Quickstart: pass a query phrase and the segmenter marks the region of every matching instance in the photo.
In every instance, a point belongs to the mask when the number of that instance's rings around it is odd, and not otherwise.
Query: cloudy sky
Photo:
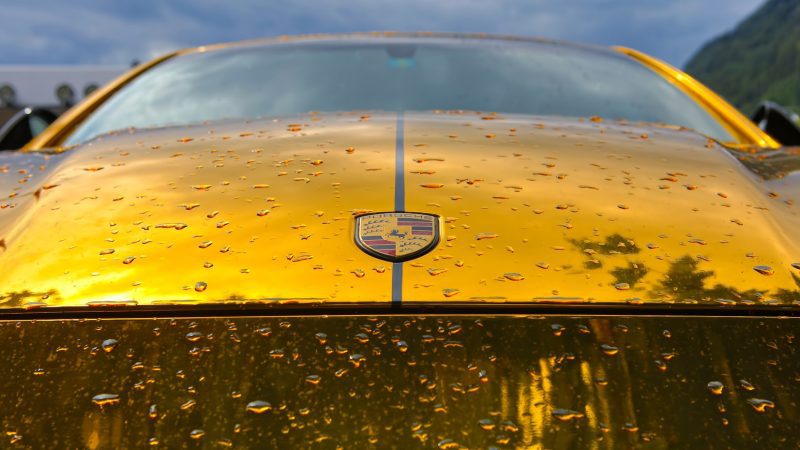
[[[1,0],[0,5],[3,19],[0,37],[0,64],[127,64],[134,60],[145,60],[173,49],[225,41],[286,34],[383,30],[479,32],[536,36],[603,45],[624,45],[647,52],[681,67],[705,41],[732,28],[762,4],[763,0],[371,0],[87,0]]]

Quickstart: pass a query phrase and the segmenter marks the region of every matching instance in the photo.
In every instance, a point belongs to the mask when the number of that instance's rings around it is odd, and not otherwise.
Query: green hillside
[[[751,115],[762,100],[771,100],[800,113],[800,0],[768,0],[765,4],[731,31],[714,39],[702,47],[687,64],[685,70],[723,96],[747,115]]]

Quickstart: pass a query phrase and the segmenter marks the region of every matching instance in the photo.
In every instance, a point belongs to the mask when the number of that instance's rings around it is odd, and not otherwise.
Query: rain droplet
[[[194,288],[196,292],[202,292],[206,290],[207,288],[207,283],[202,281],[200,281],[196,283]]]
[[[498,237],[498,235],[494,233],[480,233],[475,236],[476,241],[477,240],[493,239]]]
[[[613,286],[618,290],[628,290],[630,289],[630,285],[627,283],[618,283]]]
[[[255,414],[262,414],[271,410],[272,410],[272,405],[268,402],[260,400],[249,402],[246,407],[247,412]]]
[[[507,279],[511,281],[521,281],[525,279],[525,278],[522,274],[509,272],[510,273],[505,273],[503,276]]]
[[[750,398],[746,400],[748,404],[750,404],[756,411],[761,412],[766,412],[767,409],[771,409],[775,407],[774,402],[769,400],[757,398]]]
[[[96,395],[92,398],[92,402],[96,405],[101,407],[118,404],[120,400],[118,394],[112,394],[104,393]]]
[[[440,441],[439,441],[436,447],[442,450],[453,450],[460,449],[461,445],[457,442],[452,439],[444,439]]]
[[[260,217],[262,217],[267,215],[271,212],[270,211],[269,209],[263,209],[258,211],[257,211],[256,215]]]
[[[460,289],[448,288],[447,288],[442,290],[442,294],[447,298],[452,297],[460,293]]]
[[[351,364],[355,367],[357,368],[361,366],[366,359],[362,354],[355,353],[350,355],[348,359]]]
[[[318,375],[313,374],[305,377],[305,382],[312,385],[317,385],[321,382],[321,377]]]
[[[208,240],[210,241],[205,241],[199,244],[198,247],[202,249],[204,249],[210,247],[213,243],[213,241],[212,241]]]
[[[633,433],[638,431],[640,429],[635,424],[627,422],[623,424],[623,430]]]
[[[188,410],[192,408],[197,404],[196,400],[192,399],[191,399],[180,405],[180,409],[186,411],[184,410]]]
[[[134,256],[131,256],[127,257],[122,261],[124,265],[125,264],[130,264],[137,258]]]
[[[427,270],[428,274],[432,276],[440,275],[441,274],[447,272],[447,269],[443,268],[430,268],[428,269]]]
[[[99,255],[106,255],[113,254],[115,251],[115,249],[104,249],[99,252]]]
[[[611,356],[615,355],[619,352],[619,348],[618,347],[607,344],[603,344],[602,343],[601,348],[604,354]]]
[[[536,266],[542,269],[547,269],[551,266],[548,263],[544,262],[540,262],[536,263]]]
[[[185,229],[188,225],[184,223],[163,223],[155,225],[155,228],[164,229],[171,229],[180,230]]]
[[[212,186],[213,185],[206,184],[202,184],[200,185],[193,185],[192,188],[196,190],[206,191],[210,189]]]
[[[272,333],[272,332],[271,328],[267,327],[263,327],[256,330],[256,332],[260,335],[266,337],[270,336]]]
[[[190,438],[196,440],[202,439],[205,435],[205,434],[204,430],[200,429],[195,429],[190,432]]]
[[[365,272],[361,269],[357,268],[353,270],[350,272],[358,278],[362,278],[365,276]]]
[[[299,253],[291,256],[290,259],[291,262],[297,262],[309,260],[313,258],[312,254],[306,253]]]
[[[749,381],[742,379],[740,380],[739,381],[740,387],[745,390],[750,391],[755,390],[755,388]]]
[[[552,411],[552,416],[561,421],[566,422],[585,417],[582,412],[566,409],[557,408]]]
[[[444,187],[444,184],[438,183],[427,183],[425,184],[421,184],[420,186],[424,188],[435,189],[441,188]]]
[[[490,431],[495,429],[495,422],[490,419],[482,419],[478,421],[478,424],[483,430]]]
[[[759,273],[766,276],[770,276],[774,274],[774,270],[769,266],[763,265],[759,265],[752,268]]]
[[[109,353],[111,353],[118,346],[119,342],[115,339],[107,339],[102,342],[101,346],[104,352]]]
[[[722,383],[718,381],[712,381],[707,384],[708,391],[715,395],[721,395],[723,391],[724,387]]]
[[[204,336],[201,332],[195,331],[186,334],[186,339],[191,342],[196,342],[202,339]]]

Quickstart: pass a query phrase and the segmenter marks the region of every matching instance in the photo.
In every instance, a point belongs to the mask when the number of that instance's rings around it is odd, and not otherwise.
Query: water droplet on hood
[[[723,391],[724,387],[722,383],[718,381],[712,381],[707,384],[708,391],[715,395],[721,395]]]
[[[272,410],[272,405],[268,402],[260,400],[249,402],[246,407],[247,412],[255,414],[262,414],[271,410]]]
[[[180,230],[185,229],[188,225],[184,223],[163,223],[155,225],[155,228],[164,229],[171,229]]]
[[[761,412],[766,412],[767,409],[771,409],[775,407],[774,402],[769,400],[757,398],[750,398],[746,400],[748,404],[750,404],[756,411]]]
[[[552,416],[561,421],[567,422],[576,419],[584,418],[584,414],[582,412],[566,409],[557,408],[552,410]]]
[[[766,276],[770,276],[774,274],[774,270],[769,266],[764,265],[761,265],[753,267],[754,270],[759,273]]]
[[[430,268],[428,269],[427,270],[428,274],[432,276],[440,275],[441,274],[447,272],[447,269],[443,268]]]
[[[525,279],[525,278],[522,274],[509,272],[510,273],[506,273],[503,275],[507,280],[514,281],[521,281]]]
[[[460,289],[448,288],[447,288],[442,290],[442,294],[446,297],[452,297],[460,293]]]
[[[602,344],[601,346],[601,350],[602,350],[604,354],[611,356],[615,355],[619,352],[619,348],[618,347],[607,344]]]
[[[115,394],[104,393],[96,395],[92,398],[92,402],[96,405],[101,407],[118,404],[120,400],[119,395]]]
[[[109,353],[111,353],[118,346],[119,342],[115,339],[107,339],[102,342],[101,346],[104,352]]]
[[[202,439],[205,435],[205,434],[204,430],[200,429],[195,429],[190,432],[190,438],[196,440]]]

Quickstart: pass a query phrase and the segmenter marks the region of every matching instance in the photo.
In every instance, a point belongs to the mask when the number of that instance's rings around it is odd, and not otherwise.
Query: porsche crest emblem
[[[366,253],[377,258],[392,262],[406,261],[424,255],[434,248],[439,243],[439,217],[434,215],[421,213],[395,212],[363,214],[356,218],[355,243]]]

